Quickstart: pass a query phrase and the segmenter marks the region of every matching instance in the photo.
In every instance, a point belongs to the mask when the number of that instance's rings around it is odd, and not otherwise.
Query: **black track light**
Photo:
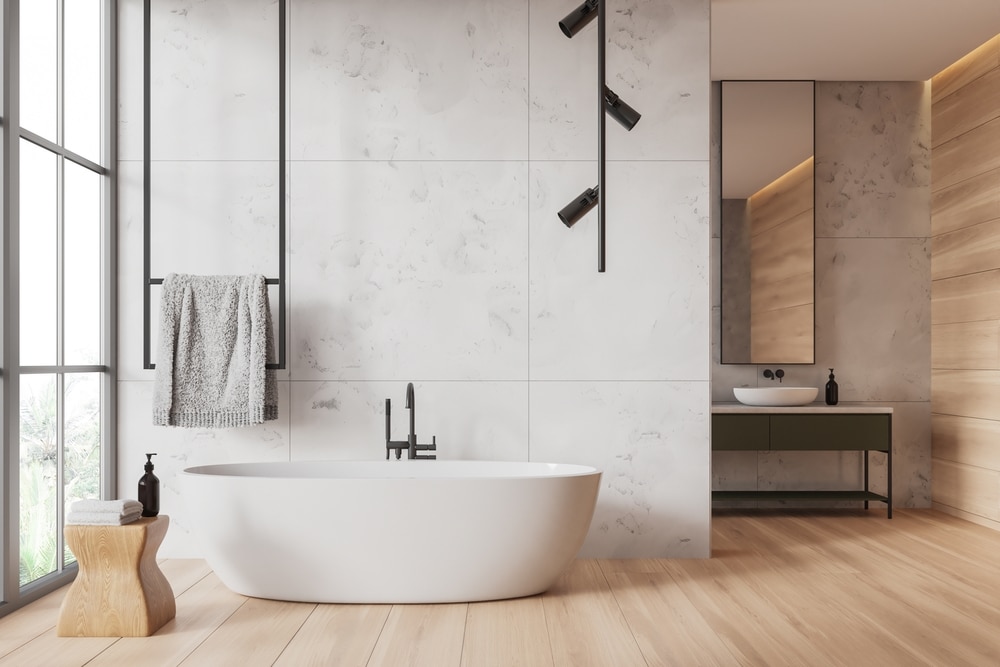
[[[559,24],[560,29],[569,38],[571,38],[597,17],[597,12],[599,0],[585,0],[582,4],[565,17]]]
[[[625,102],[609,88],[605,87],[605,111],[628,131],[632,130],[641,117],[641,114]]]
[[[599,185],[593,188],[587,189],[580,195],[559,211],[558,216],[567,227],[571,227],[597,205],[599,198]]]

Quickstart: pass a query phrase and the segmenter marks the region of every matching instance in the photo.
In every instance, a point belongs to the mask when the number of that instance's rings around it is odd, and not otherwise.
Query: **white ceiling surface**
[[[711,75],[713,80],[738,79],[809,79],[833,81],[909,81],[926,80],[1000,32],[1000,0],[711,0]]]
[[[813,108],[814,96],[812,83],[801,81],[727,81],[722,83],[722,133],[723,141],[722,198],[745,199],[813,155]]]

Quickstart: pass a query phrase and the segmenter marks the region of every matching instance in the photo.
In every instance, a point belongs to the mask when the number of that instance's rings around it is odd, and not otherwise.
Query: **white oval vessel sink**
[[[738,387],[733,389],[736,399],[745,405],[758,406],[799,406],[809,404],[815,400],[819,390],[815,387],[762,387],[750,388]]]

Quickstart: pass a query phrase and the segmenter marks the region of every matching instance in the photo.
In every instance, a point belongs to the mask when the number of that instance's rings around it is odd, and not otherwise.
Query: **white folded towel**
[[[66,524],[71,525],[124,525],[135,521],[141,517],[141,508],[140,510],[123,515],[107,512],[75,512],[71,511],[66,517]]]
[[[111,513],[123,516],[137,511],[142,512],[142,505],[136,500],[130,499],[108,500],[84,499],[72,503],[70,509],[70,513]]]

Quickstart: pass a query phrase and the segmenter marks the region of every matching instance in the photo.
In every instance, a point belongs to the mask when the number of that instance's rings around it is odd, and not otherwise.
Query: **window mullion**
[[[56,29],[56,47],[57,51],[56,58],[56,143],[60,146],[65,146],[64,127],[64,94],[65,50],[64,46],[65,34],[64,18],[65,14],[65,0],[57,1],[56,18],[57,22]]]
[[[65,389],[65,376],[62,372],[55,375],[56,393],[56,436],[57,458],[56,483],[56,545],[55,549],[56,563],[56,572],[61,572],[65,566],[64,532],[62,528],[64,524],[65,496]]]
[[[56,157],[57,170],[56,189],[57,195],[56,212],[57,218],[56,241],[56,346],[56,365],[62,367],[65,362],[65,159],[61,154]],[[59,371],[56,375],[56,432],[57,454],[56,523],[56,571],[61,572],[65,566],[64,530],[65,488],[65,374]],[[56,143],[61,147],[65,147],[65,0],[57,1],[56,74]]]

